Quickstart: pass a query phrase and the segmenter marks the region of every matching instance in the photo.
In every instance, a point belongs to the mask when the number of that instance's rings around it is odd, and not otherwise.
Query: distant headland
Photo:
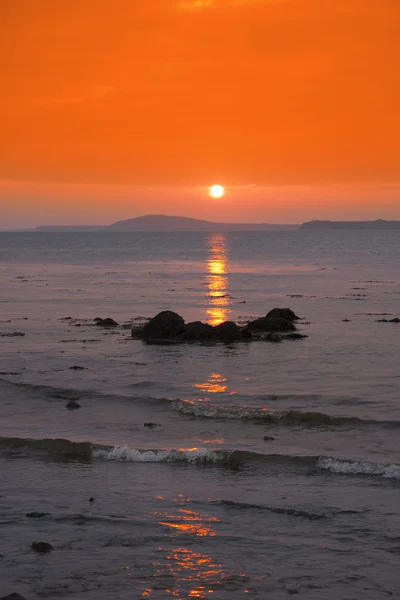
[[[174,231],[252,231],[283,230],[298,230],[301,225],[274,224],[262,223],[258,224],[240,223],[223,223],[178,216],[156,215],[147,215],[116,222],[110,225],[104,226],[76,225],[78,226],[39,226],[33,231],[114,231],[118,232],[141,231],[167,232]]]
[[[315,220],[299,224],[242,223],[232,223],[216,222],[180,216],[154,215],[146,215],[119,221],[112,224],[103,226],[87,225],[42,225],[32,229],[25,229],[25,231],[48,232],[89,232],[98,231],[121,232],[217,232],[244,231],[289,231],[308,230],[312,231],[327,230],[383,230],[400,229],[400,221],[379,220],[367,221],[329,221]]]
[[[385,230],[392,229],[400,229],[400,221],[389,221],[379,219],[381,220],[367,221],[322,221],[316,220],[303,223],[300,227],[301,230],[321,230],[332,229],[336,230],[373,229]]]

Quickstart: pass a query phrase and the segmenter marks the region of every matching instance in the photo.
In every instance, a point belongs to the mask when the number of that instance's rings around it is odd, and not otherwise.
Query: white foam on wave
[[[317,465],[319,468],[328,470],[333,473],[352,474],[378,475],[387,478],[400,479],[400,465],[396,464],[382,463],[375,463],[364,461],[344,461],[333,458],[324,458],[320,457]]]
[[[217,462],[223,459],[224,455],[215,451],[204,448],[176,449],[164,450],[144,450],[131,448],[127,446],[122,445],[116,446],[109,450],[99,449],[93,451],[93,457],[108,460],[135,462],[176,462],[180,461],[192,463],[201,462]]]
[[[262,408],[251,408],[233,405],[229,406],[223,405],[217,405],[210,403],[198,404],[189,400],[173,400],[171,404],[172,409],[183,414],[188,414],[201,417],[216,418],[230,419],[234,420],[247,419],[278,418],[284,413],[277,412]]]

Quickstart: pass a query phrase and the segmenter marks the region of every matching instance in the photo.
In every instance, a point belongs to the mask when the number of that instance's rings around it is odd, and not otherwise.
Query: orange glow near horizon
[[[0,228],[46,224],[103,224],[144,214],[180,214],[217,221],[294,223],[315,218],[347,219],[400,218],[400,154],[397,147],[400,136],[400,83],[398,60],[400,53],[400,3],[394,0],[133,0],[98,0],[94,3],[44,0],[16,0],[1,3],[0,67],[2,75],[0,157]],[[229,197],[216,203],[205,191],[212,182],[223,182],[229,190]]]

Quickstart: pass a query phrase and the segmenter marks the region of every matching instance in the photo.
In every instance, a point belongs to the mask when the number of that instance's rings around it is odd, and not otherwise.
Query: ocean
[[[278,600],[294,595],[309,600],[376,600],[400,596],[398,571],[400,554],[400,324],[391,320],[400,317],[400,235],[398,231],[279,231],[218,233],[0,232],[0,597],[15,592],[28,599],[236,599],[247,598]],[[130,328],[166,309],[180,313],[186,321],[201,320],[214,325],[229,319],[244,324],[276,307],[291,307],[301,318],[297,326],[308,338],[275,343],[260,341],[208,344],[151,344],[131,338]],[[106,330],[95,325],[96,317],[112,317],[120,326]],[[53,549],[46,553],[33,550],[32,542],[47,542]],[[81,406],[77,410],[65,408],[72,399]]]

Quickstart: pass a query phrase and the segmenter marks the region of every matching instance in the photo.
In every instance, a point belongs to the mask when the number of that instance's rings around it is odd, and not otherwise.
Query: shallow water
[[[376,321],[399,317],[400,273],[400,237],[397,231],[213,233],[0,233],[0,415],[1,423],[0,452],[1,594],[17,591],[29,598],[263,598],[280,599],[296,593],[308,599],[376,599],[399,594],[396,570],[399,556],[400,426],[399,324]],[[214,324],[229,319],[242,323],[276,306],[289,306],[302,317],[297,328],[309,338],[275,344],[264,342],[206,345],[154,345],[131,339],[130,327],[166,308],[176,310],[188,321],[202,319]],[[115,318],[121,326],[108,331],[93,325],[96,316]],[[44,540],[55,548],[50,554],[36,554],[30,543]],[[70,399],[80,402],[80,410],[65,410]],[[26,517],[33,511],[47,513],[40,517]]]

